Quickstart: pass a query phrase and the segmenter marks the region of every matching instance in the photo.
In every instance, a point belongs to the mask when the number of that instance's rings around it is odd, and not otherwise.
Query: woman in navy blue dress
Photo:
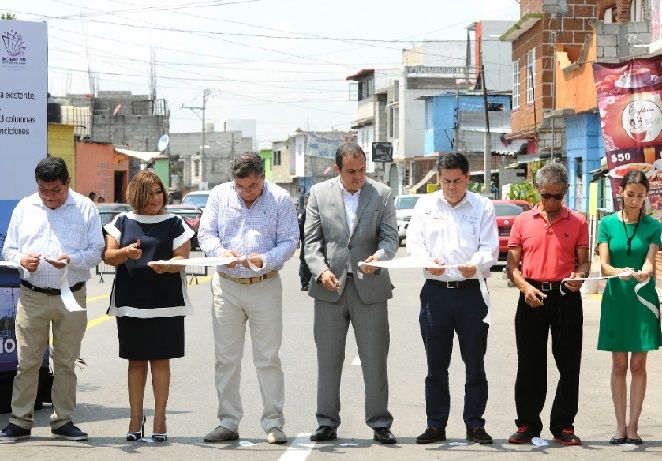
[[[119,215],[103,228],[107,231],[104,261],[117,267],[115,280],[108,314],[117,317],[119,356],[128,360],[128,388],[131,413],[127,441],[135,441],[144,437],[144,392],[149,367],[151,369],[155,406],[152,438],[156,441],[167,441],[166,410],[170,380],[170,359],[184,357],[184,316],[191,311],[186,291],[186,279],[182,266],[147,264],[152,261],[187,258],[190,251],[190,239],[194,233],[179,216],[163,212],[169,196],[160,178],[152,172],[142,170],[128,184],[127,199],[133,210]]]

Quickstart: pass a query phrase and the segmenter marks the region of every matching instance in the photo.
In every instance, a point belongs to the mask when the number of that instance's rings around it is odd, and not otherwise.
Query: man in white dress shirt
[[[200,223],[198,238],[202,250],[209,256],[238,257],[237,261],[219,267],[211,281],[213,302],[212,315],[215,344],[215,380],[219,404],[217,413],[219,425],[204,436],[204,440],[211,443],[235,441],[239,438],[238,428],[243,415],[240,392],[241,368],[247,321],[250,326],[253,356],[263,401],[262,426],[267,435],[267,441],[272,444],[287,443],[287,437],[283,431],[284,380],[279,353],[282,342],[282,286],[279,271],[295,251],[299,238],[299,232],[295,208],[287,191],[265,179],[264,165],[261,157],[255,153],[244,153],[234,158],[231,165],[232,181],[218,185],[211,192]]]
[[[13,441],[29,437],[34,421],[34,403],[38,388],[38,374],[49,340],[49,328],[53,333],[53,362],[55,375],[52,391],[53,413],[49,421],[53,435],[70,440],[87,440],[87,434],[74,425],[72,421],[76,405],[76,377],[73,366],[79,356],[81,343],[87,324],[85,283],[90,277],[90,270],[100,262],[104,244],[98,210],[91,200],[69,189],[70,177],[64,160],[58,157],[48,157],[39,162],[34,172],[39,191],[21,200],[13,212],[2,251],[4,259],[21,265],[29,275],[22,278],[16,320],[16,329],[18,360],[17,375],[13,381],[12,411],[8,426],[0,433],[0,437]],[[61,297],[60,285],[66,282],[83,311],[68,311]]]
[[[491,267],[498,259],[498,232],[493,205],[489,199],[467,191],[469,166],[467,159],[462,154],[455,153],[440,156],[438,177],[442,190],[418,200],[406,234],[407,253],[412,256],[432,258],[439,265],[458,266],[425,270],[426,281],[421,292],[421,308],[419,321],[427,358],[428,372],[425,383],[427,430],[417,438],[417,443],[432,443],[447,440],[445,431],[450,409],[450,395],[448,381],[448,369],[451,358],[454,334],[457,332],[461,355],[466,367],[465,393],[463,419],[465,423],[467,440],[483,444],[492,444],[492,437],[485,432],[483,415],[488,397],[488,386],[484,368],[484,356],[487,344],[488,326],[484,321],[488,313],[488,307],[481,291],[479,279],[489,277]]]

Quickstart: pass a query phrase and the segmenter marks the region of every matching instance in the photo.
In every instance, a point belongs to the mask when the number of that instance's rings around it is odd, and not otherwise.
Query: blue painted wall
[[[566,128],[566,141],[567,163],[570,184],[568,196],[568,205],[572,208],[582,212],[588,211],[588,204],[589,184],[592,177],[590,171],[599,168],[601,159],[604,155],[603,139],[600,124],[600,117],[597,113],[568,116],[565,118]],[[611,192],[608,180],[603,180],[604,203],[608,209],[612,209]],[[578,171],[578,163],[577,158],[581,158],[582,172]]]
[[[431,111],[426,111],[425,148],[425,155],[431,155],[436,152],[453,152],[452,145],[455,133],[456,105],[461,112],[470,111],[484,112],[484,108],[483,95],[460,95],[459,97],[453,93],[447,93],[431,97],[426,100],[426,105],[431,104]],[[504,104],[504,110],[511,111],[511,101],[510,96],[498,95],[490,95],[487,100],[491,103]],[[426,118],[431,114],[432,118],[431,122]]]

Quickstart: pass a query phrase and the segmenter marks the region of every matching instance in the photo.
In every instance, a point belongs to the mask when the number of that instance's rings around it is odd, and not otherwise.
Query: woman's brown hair
[[[168,193],[161,179],[154,173],[150,171],[142,170],[129,182],[127,190],[127,199],[132,208],[139,214],[143,212],[147,205],[154,184],[158,184],[162,191],[163,197],[163,206],[165,207],[168,202]]]

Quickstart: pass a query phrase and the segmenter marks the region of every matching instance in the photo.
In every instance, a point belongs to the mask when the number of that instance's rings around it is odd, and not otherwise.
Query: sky
[[[210,89],[205,118],[220,130],[225,119],[256,119],[258,144],[264,146],[271,141],[284,139],[298,128],[309,130],[348,130],[358,111],[345,78],[364,68],[396,68],[401,63],[401,50],[420,40],[466,39],[466,26],[477,20],[518,20],[519,4],[514,0],[338,0],[331,2],[292,0],[33,0],[3,0],[0,11],[14,12],[19,20],[48,21],[49,91],[54,97],[70,93],[90,93],[90,74],[95,76],[96,88],[102,91],[131,91],[135,94],[149,94],[153,67],[157,98],[166,99],[170,108],[170,132],[196,132],[201,130],[201,113],[182,106],[201,107],[204,89]]]

